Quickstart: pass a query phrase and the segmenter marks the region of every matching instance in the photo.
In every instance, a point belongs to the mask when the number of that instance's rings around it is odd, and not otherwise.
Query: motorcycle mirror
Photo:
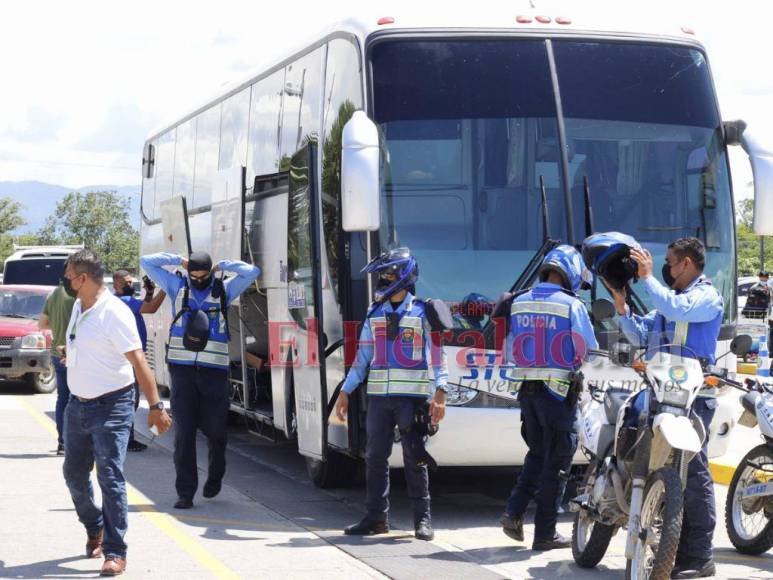
[[[616,312],[614,305],[611,301],[602,298],[594,301],[591,305],[591,309],[593,316],[596,321],[601,321],[613,318]]]
[[[731,342],[730,347],[730,351],[737,356],[744,356],[750,353],[752,348],[752,339],[750,335],[743,334],[735,337]]]

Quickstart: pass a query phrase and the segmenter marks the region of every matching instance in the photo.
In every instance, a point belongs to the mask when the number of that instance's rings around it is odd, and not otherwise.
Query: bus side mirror
[[[756,235],[773,235],[773,148],[766,146],[760,137],[749,131],[745,122],[739,120],[723,123],[725,134],[726,144],[731,145],[740,144],[749,157],[753,173],[754,193],[754,211],[753,230]]]
[[[342,201],[342,226],[345,231],[353,232],[362,231],[376,231],[380,224],[379,177],[380,155],[378,129],[363,111],[356,111],[343,128],[342,137],[341,187]]]

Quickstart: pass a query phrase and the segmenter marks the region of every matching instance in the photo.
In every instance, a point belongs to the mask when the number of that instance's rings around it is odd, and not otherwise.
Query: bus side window
[[[289,165],[285,166],[294,153],[308,142],[318,142],[321,121],[320,109],[321,99],[321,83],[324,52],[325,48],[321,47],[302,57],[286,67],[283,94],[283,108],[280,153],[280,170],[286,170]]]
[[[176,129],[172,129],[159,137],[156,151],[154,213],[151,219],[157,218],[161,218],[160,204],[164,201],[172,197],[173,178]]]
[[[321,184],[324,233],[324,244],[327,260],[328,270],[333,291],[340,304],[343,300],[339,293],[338,281],[341,274],[341,269],[349,266],[348,261],[338,259],[343,253],[343,245],[339,235],[339,225],[341,150],[342,129],[355,111],[363,108],[361,69],[358,48],[348,39],[335,39],[328,42],[327,62],[325,76],[326,82],[323,106],[322,146],[320,148],[322,159]],[[361,253],[359,244],[354,244],[358,247],[352,250],[352,273],[358,274],[363,264],[357,265],[357,258]],[[364,288],[364,277],[360,277],[360,283]],[[363,303],[368,299],[363,296]]]
[[[264,175],[276,173],[279,167],[279,140],[278,129],[280,122],[280,117],[282,98],[282,90],[284,79],[284,70],[279,70],[255,83],[252,87],[251,104],[249,119],[249,135],[247,169],[247,185],[252,184],[256,175]]]

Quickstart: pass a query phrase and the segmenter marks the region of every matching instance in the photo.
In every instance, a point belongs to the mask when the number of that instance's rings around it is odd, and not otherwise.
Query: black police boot
[[[503,533],[512,539],[520,542],[524,541],[523,520],[522,516],[511,516],[505,512],[501,517],[500,521]]]
[[[192,498],[182,497],[178,497],[178,499],[174,505],[174,509],[189,509],[193,507],[193,503]]]
[[[675,566],[672,571],[671,576],[672,579],[703,578],[716,576],[716,568],[713,559],[693,559],[686,559]]]
[[[571,540],[556,532],[552,538],[548,539],[535,539],[532,546],[532,549],[538,551],[546,551],[556,549],[571,548]]]
[[[212,498],[216,496],[221,490],[222,481],[220,480],[207,479],[204,486],[202,495],[206,498]]]
[[[430,518],[423,518],[415,523],[415,538],[421,540],[430,541],[434,539],[434,533],[431,522]]]
[[[389,525],[387,521],[376,521],[372,520],[366,516],[359,522],[349,526],[344,529],[344,533],[347,535],[371,535],[384,534],[389,532]]]

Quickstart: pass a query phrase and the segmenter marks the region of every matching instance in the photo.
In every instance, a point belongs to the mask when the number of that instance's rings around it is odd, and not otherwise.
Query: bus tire
[[[305,457],[307,472],[309,477],[316,487],[324,489],[329,489],[350,486],[354,484],[358,481],[358,461],[348,456],[335,451],[329,450],[325,461],[321,461],[310,457]]]

